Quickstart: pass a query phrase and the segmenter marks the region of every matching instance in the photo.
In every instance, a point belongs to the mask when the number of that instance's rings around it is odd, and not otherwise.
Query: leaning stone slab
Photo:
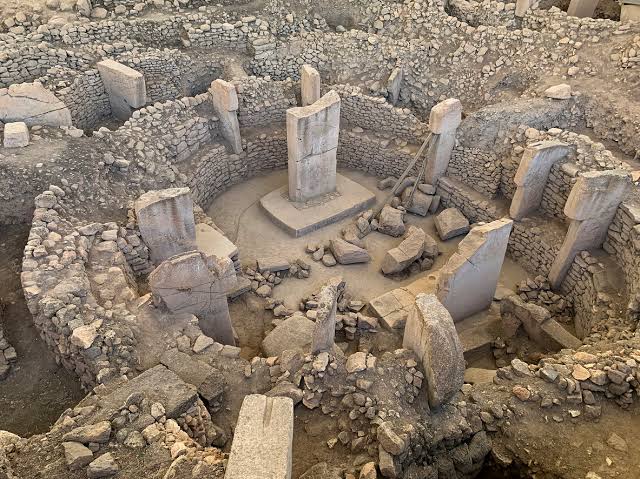
[[[449,208],[444,210],[435,217],[435,225],[441,240],[445,241],[454,237],[467,233],[470,227],[468,219],[456,208]]]
[[[28,126],[39,125],[44,125],[57,127],[62,126],[72,126],[72,120],[70,111],[65,104],[39,82],[13,84],[8,88],[0,88],[0,122],[6,123],[17,122],[25,122]]]
[[[312,343],[315,327],[315,323],[301,314],[295,314],[285,320],[266,336],[262,343],[262,350],[267,357],[271,357],[280,356],[283,351],[288,350],[298,350],[304,352],[309,352]]]
[[[303,65],[300,71],[301,83],[301,93],[302,107],[307,106],[312,104],[319,100],[321,96],[321,78],[319,73],[316,69],[309,65]]]
[[[212,256],[216,256],[219,258],[225,258],[227,257],[233,260],[238,257],[239,251],[236,245],[230,241],[227,237],[211,226],[204,223],[199,223],[195,225],[196,231],[196,241],[197,249],[205,254],[208,258]]]
[[[322,287],[317,299],[318,305],[314,331],[312,339],[311,352],[313,355],[323,352],[332,352],[334,347],[338,291],[335,285],[329,284]]]
[[[304,107],[290,108],[287,112],[288,173],[289,181],[289,199],[298,202],[305,202],[309,200],[336,191],[336,155],[338,142],[340,119],[340,107],[341,101],[339,95],[333,90],[325,94],[322,98],[311,105]]]
[[[416,297],[415,306],[409,315],[405,328],[403,340],[403,347],[414,351],[421,361],[425,371],[427,392],[430,406],[435,407],[441,406],[450,400],[461,388],[464,378],[465,365],[462,346],[454,325],[453,319],[447,310],[433,294],[420,294]]]
[[[29,136],[29,129],[25,122],[14,122],[12,123],[8,123],[4,125],[4,133],[3,146],[6,148],[16,148],[28,146],[30,137]]]
[[[127,120],[131,115],[133,109],[140,108],[146,104],[146,86],[144,76],[139,72],[123,64],[110,59],[96,63],[96,67],[98,70],[109,98],[113,115],[122,120]]]
[[[440,271],[436,293],[439,300],[447,309],[455,321],[459,321],[490,306],[494,296],[505,255],[513,221],[508,219],[501,219],[480,226],[474,227],[458,246],[458,251],[452,255],[446,264]]]
[[[290,398],[282,397],[270,397],[256,394],[245,397],[239,415],[229,458],[225,473],[225,479],[290,479],[292,470],[293,412],[293,402]]]
[[[332,252],[335,258],[339,263],[344,265],[349,264],[362,263],[369,262],[371,258],[367,250],[357,246],[344,240],[337,238],[339,239],[332,239],[330,243]]]
[[[397,247],[393,248],[387,252],[383,260],[381,268],[384,274],[391,274],[400,272],[410,266],[415,260],[421,256],[424,250],[426,234],[422,229],[411,225],[405,239]]]
[[[140,232],[144,241],[150,249],[151,257],[154,263],[158,264],[174,255],[196,249],[196,243],[195,224],[192,201],[189,188],[173,188],[169,189],[150,191],[140,196],[134,203],[134,207]]]
[[[239,155],[242,151],[242,145],[241,136],[237,112],[238,108],[238,99],[235,85],[218,78],[210,86],[209,93],[211,96],[214,109],[220,121],[220,127],[222,135],[229,143],[234,153]]]

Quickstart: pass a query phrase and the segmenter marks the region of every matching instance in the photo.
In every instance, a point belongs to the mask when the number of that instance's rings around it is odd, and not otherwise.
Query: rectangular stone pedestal
[[[289,201],[288,186],[284,186],[264,196],[260,201],[262,207],[274,222],[294,237],[299,237],[309,233],[329,224],[336,222],[348,216],[352,216],[372,206],[375,202],[375,195],[359,184],[341,175],[336,175],[336,192],[316,198],[306,203]]]

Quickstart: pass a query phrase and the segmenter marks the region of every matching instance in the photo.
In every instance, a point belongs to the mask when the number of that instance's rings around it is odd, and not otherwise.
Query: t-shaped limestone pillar
[[[237,93],[236,89],[234,85],[221,79],[216,79],[211,85],[209,90],[216,113],[220,121],[221,132],[224,138],[229,142],[234,153],[239,155],[242,151],[242,146],[240,130],[237,112],[239,105]]]
[[[127,120],[131,115],[133,109],[143,107],[146,103],[146,86],[144,76],[139,72],[125,65],[113,60],[108,59],[97,63],[96,65],[109,98],[113,115],[122,120]]]
[[[304,202],[310,199],[335,191],[336,187],[336,155],[338,143],[340,116],[340,97],[333,89],[313,104],[305,107],[290,108],[287,112],[288,175],[289,179],[289,199],[296,202]]]
[[[468,235],[458,244],[458,251],[452,255],[444,267],[440,270],[436,293],[439,300],[447,309],[456,322],[483,310],[490,306],[494,296],[513,224],[512,220],[504,218],[483,225],[472,228]]]
[[[140,196],[134,203],[134,208],[139,228],[144,241],[150,249],[151,258],[156,265],[174,255],[196,249],[195,225],[192,201],[189,188],[173,188],[162,190],[150,191]]]
[[[456,131],[461,122],[462,116],[462,106],[460,100],[451,98],[435,105],[430,112],[429,127],[433,135],[427,153],[428,157],[425,172],[425,182],[435,186],[439,178],[445,174],[449,163],[455,142]]]
[[[225,472],[225,479],[290,479],[292,472],[292,448],[294,420],[292,399],[287,397],[269,397],[262,395],[256,394],[245,396],[239,415],[235,430],[229,458]]]
[[[564,279],[577,253],[582,250],[600,247],[604,241],[609,227],[619,205],[623,200],[627,193],[631,183],[631,178],[629,172],[622,170],[591,171],[582,174],[572,188],[564,208],[565,215],[572,220],[562,245],[549,272],[549,280],[553,288],[558,288]]]
[[[321,95],[321,78],[319,72],[314,68],[309,65],[303,65],[300,72],[301,82],[301,93],[302,107],[307,106],[312,104],[319,100]]]
[[[510,207],[510,216],[516,220],[520,220],[538,208],[541,202],[548,177],[554,163],[568,154],[568,148],[566,144],[558,141],[544,141],[531,144],[525,150],[514,179],[517,188]]]

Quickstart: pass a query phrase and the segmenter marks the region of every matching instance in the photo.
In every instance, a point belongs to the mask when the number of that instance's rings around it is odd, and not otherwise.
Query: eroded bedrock
[[[2,0],[0,8],[0,374],[0,479],[469,479],[491,477],[586,479],[637,479],[640,405],[640,112],[636,90],[640,61],[640,24],[631,21],[638,7],[626,1],[507,2],[389,0],[249,1]]]

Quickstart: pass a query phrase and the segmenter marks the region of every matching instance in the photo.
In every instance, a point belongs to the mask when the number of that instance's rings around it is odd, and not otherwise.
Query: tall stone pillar
[[[573,16],[581,18],[592,18],[595,12],[595,10],[600,0],[571,0],[567,12],[568,16]]]
[[[141,73],[125,65],[110,59],[97,62],[96,66],[100,75],[109,98],[112,112],[113,115],[122,120],[129,119],[134,109],[143,107],[146,103],[146,85],[144,77]]]
[[[402,67],[396,67],[391,73],[388,79],[387,84],[387,89],[390,103],[395,106],[399,99],[400,91],[403,79],[404,73]]]
[[[630,174],[623,170],[590,171],[582,174],[574,185],[565,204],[564,213],[571,221],[567,234],[550,270],[549,275],[549,280],[552,287],[557,288],[561,285],[578,251],[600,247],[604,241],[609,227],[614,217],[618,207],[625,197],[629,189],[631,182]]]
[[[489,307],[493,299],[504,259],[513,223],[510,219],[503,218],[483,225],[472,228],[468,235],[458,244],[458,251],[451,256],[445,266],[440,270],[436,292],[437,298],[449,312],[456,322],[466,318]]]
[[[425,182],[432,185],[436,186],[439,178],[445,174],[449,163],[455,142],[456,131],[462,120],[462,106],[460,100],[451,98],[439,103],[433,107],[430,113],[429,126],[433,136],[429,147],[425,175]]]
[[[297,202],[305,202],[313,198],[336,191],[336,155],[338,143],[340,116],[340,97],[333,89],[313,104],[305,107],[290,108],[287,112],[288,175],[289,179],[289,200]]]
[[[566,144],[558,141],[544,141],[531,144],[525,150],[514,179],[517,188],[510,207],[510,216],[516,220],[520,220],[538,208],[542,200],[543,194],[551,168],[555,162],[566,156],[569,150]]]
[[[263,395],[255,394],[245,396],[239,415],[235,430],[225,474],[225,479],[290,479],[292,472],[292,445],[294,420],[292,399],[287,397],[268,397]]]
[[[195,225],[192,201],[189,188],[173,188],[169,189],[150,191],[140,196],[134,203],[134,208],[139,228],[144,241],[150,249],[151,258],[154,263],[158,264],[176,254],[196,249]]]
[[[211,85],[209,90],[212,100],[214,109],[220,121],[221,131],[223,136],[229,143],[234,153],[239,155],[242,151],[242,146],[240,130],[237,112],[239,106],[237,93],[234,85],[221,79],[216,79]]]
[[[300,71],[301,83],[301,94],[302,106],[304,107],[312,104],[319,100],[321,96],[321,78],[319,72],[314,68],[309,65],[303,65]]]
[[[228,258],[207,257],[204,253],[197,251],[190,251],[172,257],[161,263],[149,276],[149,285],[156,304],[164,304],[168,310],[174,313],[187,313],[196,315],[199,319],[200,326],[204,333],[223,344],[235,345],[234,334],[228,307],[227,294],[236,284],[236,274],[232,261]]]
[[[311,347],[311,354],[317,354],[323,352],[329,352],[333,351],[335,338],[335,330],[337,306],[337,299],[338,295],[336,286],[332,284],[328,284],[322,288],[319,295],[317,313]]]

